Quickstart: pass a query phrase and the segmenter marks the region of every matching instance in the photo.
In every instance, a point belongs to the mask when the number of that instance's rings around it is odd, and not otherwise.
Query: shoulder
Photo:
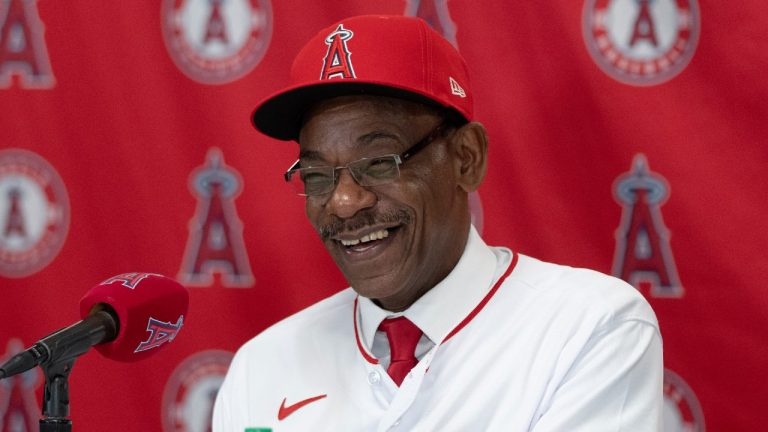
[[[237,355],[242,356],[251,353],[264,353],[267,348],[271,354],[292,349],[297,349],[313,340],[346,337],[346,333],[352,328],[353,310],[353,305],[356,295],[350,287],[304,309],[274,324],[244,344],[238,351]]]
[[[552,314],[570,316],[576,319],[595,319],[603,324],[629,321],[642,321],[658,329],[658,324],[654,313],[647,301],[637,289],[620,279],[593,270],[549,263],[523,255],[518,255],[518,261],[513,271],[507,279],[504,285],[512,285],[516,294],[540,306],[548,308]]]

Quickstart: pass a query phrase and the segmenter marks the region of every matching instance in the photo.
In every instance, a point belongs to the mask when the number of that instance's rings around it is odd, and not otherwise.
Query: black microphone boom
[[[39,365],[59,363],[74,359],[88,351],[91,346],[101,343],[113,341],[117,336],[119,331],[117,315],[107,306],[99,305],[93,309],[88,317],[70,326],[55,332],[45,337],[26,350],[13,356],[0,367],[0,379],[22,373]]]

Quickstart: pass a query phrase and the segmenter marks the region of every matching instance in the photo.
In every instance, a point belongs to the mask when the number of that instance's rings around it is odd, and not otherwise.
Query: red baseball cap
[[[282,140],[297,140],[303,115],[311,105],[322,100],[342,95],[365,94],[395,97],[452,109],[468,121],[473,119],[473,103],[466,64],[456,49],[420,18],[400,16],[357,16],[340,21],[322,30],[305,45],[294,60],[291,71],[291,85],[260,102],[253,113],[252,121],[257,129],[268,136]]]

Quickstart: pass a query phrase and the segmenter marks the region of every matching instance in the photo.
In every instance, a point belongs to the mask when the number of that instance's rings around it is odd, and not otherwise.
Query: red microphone
[[[148,357],[173,340],[181,329],[188,309],[189,297],[188,289],[172,279],[158,274],[146,273],[126,273],[111,277],[90,289],[80,301],[80,315],[84,319],[103,309],[116,314],[117,333],[111,342],[95,345],[95,349],[108,358],[120,361],[136,361]]]
[[[186,288],[174,280],[161,275],[150,273],[125,273],[110,278],[90,289],[80,301],[81,321],[47,336],[28,349],[15,355],[0,367],[0,379],[23,372],[40,364],[44,365],[72,360],[88,351],[92,345],[105,357],[121,361],[134,361],[146,358],[174,340],[183,325],[188,308],[189,294]]]

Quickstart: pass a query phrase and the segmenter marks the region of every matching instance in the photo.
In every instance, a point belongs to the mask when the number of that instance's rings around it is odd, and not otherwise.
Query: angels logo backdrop
[[[765,289],[768,199],[768,86],[763,76],[768,68],[768,10],[762,1],[718,2],[695,0],[585,0],[554,2],[442,0],[329,1],[211,0],[165,0],[158,2],[101,2],[38,0],[0,0],[0,358],[8,357],[56,329],[78,320],[78,301],[89,288],[113,274],[145,271],[175,277],[192,290],[183,333],[159,355],[138,363],[114,363],[93,352],[78,359],[70,379],[74,430],[191,432],[208,430],[212,403],[233,352],[248,339],[275,322],[345,287],[344,281],[304,217],[303,202],[282,181],[282,171],[296,159],[297,147],[262,137],[251,128],[248,118],[256,102],[287,84],[291,61],[301,45],[318,31],[345,16],[372,13],[420,15],[464,54],[469,66],[478,120],[486,125],[490,137],[488,177],[473,199],[473,218],[489,244],[503,244],[536,258],[603,271],[629,281],[650,301],[659,318],[665,349],[664,422],[666,431],[756,431],[766,429],[768,390],[768,296]],[[36,430],[44,379],[38,370],[0,382],[0,432]],[[344,24],[329,41],[329,50],[352,55],[318,58],[317,73],[354,74],[355,28]],[[158,329],[170,329],[178,323],[158,323]]]

